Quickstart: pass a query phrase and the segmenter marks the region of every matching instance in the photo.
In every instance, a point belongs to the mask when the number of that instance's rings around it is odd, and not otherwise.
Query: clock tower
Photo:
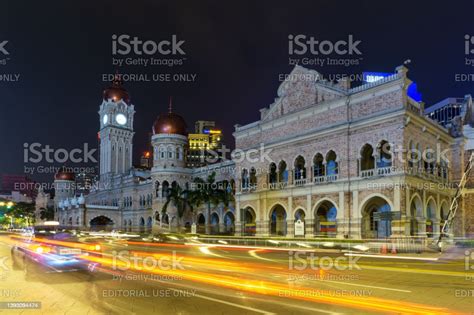
[[[102,103],[99,110],[100,122],[100,129],[98,134],[100,142],[100,178],[104,179],[114,175],[125,174],[129,172],[132,167],[133,129],[134,105],[130,103],[130,98],[128,93],[122,85],[120,75],[116,74],[111,86],[104,90]]]

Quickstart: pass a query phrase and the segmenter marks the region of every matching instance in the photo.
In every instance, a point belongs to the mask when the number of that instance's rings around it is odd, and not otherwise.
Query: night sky
[[[0,64],[0,74],[21,74],[18,82],[0,82],[0,145],[1,150],[0,173],[20,174],[24,171],[23,144],[37,142],[57,148],[73,149],[87,143],[97,148],[98,112],[103,90],[109,84],[102,81],[102,74],[115,72],[140,74],[175,73],[196,74],[196,82],[129,82],[125,84],[135,106],[135,161],[146,146],[147,136],[157,115],[167,110],[169,96],[173,96],[174,110],[186,119],[190,131],[194,130],[194,120],[215,120],[224,131],[227,143],[233,146],[233,124],[246,124],[259,119],[259,109],[270,105],[276,96],[280,74],[289,73],[293,67],[288,64],[288,34],[301,34],[331,41],[346,39],[350,33],[361,42],[362,59],[358,67],[307,66],[326,75],[332,73],[359,73],[363,71],[391,72],[406,59],[411,59],[409,77],[416,82],[425,102],[429,105],[449,96],[461,97],[474,91],[471,82],[455,82],[455,73],[474,73],[474,68],[465,65],[464,34],[474,34],[473,18],[474,1],[437,2],[433,1],[392,1],[390,5],[375,1],[183,1],[73,1],[6,1],[0,3],[0,42],[7,40],[8,59],[6,65]],[[185,42],[182,47],[186,53],[184,64],[178,67],[156,66],[147,67],[133,66],[118,67],[112,65],[112,34],[128,34],[142,39],[158,41],[171,38],[173,34]],[[52,176],[36,176],[35,180],[46,181]],[[0,60],[6,58],[0,52]]]

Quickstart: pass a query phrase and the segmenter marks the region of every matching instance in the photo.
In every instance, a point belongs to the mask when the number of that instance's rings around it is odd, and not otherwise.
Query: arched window
[[[416,147],[412,140],[411,142],[410,140],[408,147],[409,148],[407,156],[408,162],[408,167],[412,169],[416,163],[417,159],[417,156]]]
[[[278,166],[278,178],[279,182],[286,183],[288,182],[288,174],[286,161],[281,160]]]
[[[169,193],[169,185],[168,181],[164,181],[162,185],[162,196],[163,198],[167,198]]]
[[[440,169],[441,177],[445,179],[449,178],[448,177],[448,165],[447,161],[443,158],[441,158],[440,165]]]
[[[361,171],[371,170],[375,168],[375,160],[373,154],[374,152],[373,148],[370,144],[366,144],[362,147],[361,151],[360,168]]]
[[[419,143],[416,145],[417,157],[417,164],[416,166],[417,170],[421,172],[423,169],[423,154],[422,149],[420,144]]]
[[[176,181],[173,181],[171,185],[172,188],[175,189],[179,186]]]
[[[269,177],[268,179],[270,184],[272,184],[277,183],[278,179],[277,178],[277,169],[276,164],[272,162],[269,167]]]
[[[295,180],[305,179],[306,177],[305,159],[300,155],[295,159],[294,166],[295,167],[294,172],[294,176]]]
[[[257,183],[256,169],[253,166],[250,171],[250,188],[255,189],[256,189]]]
[[[243,189],[245,189],[249,187],[249,176],[247,168],[242,170],[241,181],[241,185]]]
[[[165,149],[162,145],[160,148],[160,157],[161,159],[165,159]]]
[[[383,140],[379,143],[378,148],[378,157],[377,166],[378,168],[391,167],[392,165],[392,158],[391,147],[389,143],[385,140]]]
[[[315,178],[318,177],[325,176],[324,161],[322,154],[318,153],[314,156],[313,161],[313,174]]]
[[[426,173],[434,174],[434,163],[435,162],[434,151],[429,147],[427,147],[423,154],[424,162],[424,168]]]
[[[156,181],[155,184],[155,197],[159,197],[159,193],[160,185],[159,181]]]
[[[328,152],[326,156],[326,161],[327,165],[326,168],[326,172],[328,176],[333,175],[337,175],[338,173],[338,167],[337,156],[335,152],[331,150],[331,151]]]

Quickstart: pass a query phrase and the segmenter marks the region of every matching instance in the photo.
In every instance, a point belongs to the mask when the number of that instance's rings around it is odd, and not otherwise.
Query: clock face
[[[103,117],[103,123],[105,126],[108,122],[108,116],[106,113]]]
[[[116,117],[116,122],[120,125],[125,125],[127,121],[127,119],[125,115],[123,114],[118,114]]]

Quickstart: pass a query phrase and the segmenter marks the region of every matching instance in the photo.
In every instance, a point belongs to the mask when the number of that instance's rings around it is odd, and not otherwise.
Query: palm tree
[[[217,206],[219,203],[223,203],[227,207],[232,198],[231,193],[226,189],[222,189],[219,184],[218,186],[215,181],[216,173],[214,172],[209,175],[207,179],[197,178],[194,179],[195,189],[191,191],[189,198],[190,204],[198,208],[202,203],[207,205],[206,234],[210,234],[211,227],[210,222],[211,205]]]
[[[172,203],[176,207],[178,216],[178,224],[180,225],[183,216],[186,209],[189,208],[192,212],[193,208],[188,199],[189,193],[188,189],[184,190],[177,184],[171,186],[168,190],[166,196],[166,201],[162,208],[162,214],[166,214],[169,204]]]

